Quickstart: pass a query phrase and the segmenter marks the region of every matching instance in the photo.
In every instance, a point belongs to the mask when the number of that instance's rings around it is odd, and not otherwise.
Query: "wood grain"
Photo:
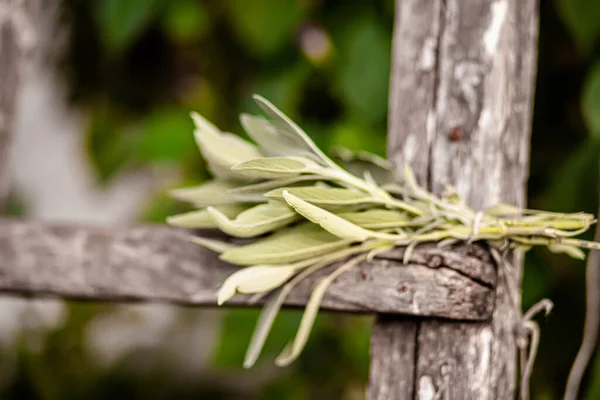
[[[216,305],[216,291],[225,278],[238,268],[219,260],[213,253],[188,242],[189,233],[177,229],[155,226],[100,228],[65,226],[8,219],[0,220],[0,291],[22,296],[47,295],[74,299],[120,301],[158,301],[210,306]],[[439,250],[436,246],[424,244],[416,249],[408,265],[401,264],[402,249],[384,255],[389,259],[378,259],[371,263],[365,263],[338,278],[327,292],[323,302],[324,309],[340,311],[394,313],[468,320],[482,320],[490,317],[494,301],[495,269],[478,246],[459,246],[446,250]],[[326,270],[301,283],[290,295],[286,305],[299,307],[304,306],[316,281]],[[248,297],[235,296],[230,305],[248,305]]]
[[[481,209],[500,201],[523,206],[528,167],[529,143],[535,72],[538,12],[536,0],[474,0],[467,2],[456,0],[421,2],[417,0],[397,0],[390,99],[389,157],[399,165],[406,160],[411,163],[421,184],[439,194],[448,183],[454,185],[472,208]],[[414,353],[415,371],[407,364],[395,365],[395,387],[413,387],[412,398],[433,399],[438,395],[446,399],[514,399],[517,375],[514,331],[519,321],[515,305],[519,299],[509,297],[504,282],[499,280],[493,321],[480,323],[429,320],[377,319],[371,346],[372,364],[368,399],[407,399],[407,392],[383,388],[390,384],[389,371],[383,374],[376,368],[390,355],[388,346],[395,341],[389,335],[415,341],[415,346],[406,346],[406,351]],[[409,355],[397,356],[408,359]]]

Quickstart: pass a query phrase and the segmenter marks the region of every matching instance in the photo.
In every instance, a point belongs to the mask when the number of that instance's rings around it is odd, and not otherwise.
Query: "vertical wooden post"
[[[8,195],[10,178],[8,169],[9,159],[9,150],[17,100],[17,91],[23,67],[23,60],[27,51],[32,45],[35,38],[30,16],[35,0],[0,0],[0,212],[4,209]]]
[[[397,0],[393,47],[393,62],[390,94],[388,151],[390,159],[400,166],[405,162],[410,163],[422,185],[437,193],[442,192],[447,184],[454,185],[472,208],[482,209],[500,201],[520,206],[525,203],[531,120],[537,52],[538,13],[536,0]],[[498,285],[495,311],[491,321],[480,323],[426,319],[419,320],[379,316],[373,330],[371,346],[371,371],[367,399],[433,399],[440,390],[442,399],[514,399],[517,383],[517,363],[515,337],[520,318],[514,303],[520,304],[519,299],[508,294],[505,282],[501,279]]]

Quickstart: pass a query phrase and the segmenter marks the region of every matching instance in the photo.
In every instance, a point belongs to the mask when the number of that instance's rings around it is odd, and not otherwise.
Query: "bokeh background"
[[[163,223],[165,217],[183,209],[165,195],[168,188],[201,182],[209,177],[194,142],[188,112],[195,109],[225,130],[242,133],[236,116],[241,112],[259,112],[249,96],[260,92],[298,122],[324,150],[339,145],[384,155],[394,0],[239,0],[217,1],[175,0],[134,0],[47,1],[40,22],[39,47],[24,78],[13,158],[13,193],[9,213],[40,219],[105,224],[139,221]],[[190,309],[163,305],[118,305],[30,301],[4,298],[0,300],[0,398],[13,400],[148,399],[362,399],[368,372],[368,345],[371,317],[321,314],[303,356],[288,369],[273,367],[272,359],[294,333],[301,315],[291,310],[280,315],[260,364],[246,372],[240,365],[259,311]],[[597,212],[600,151],[600,2],[596,0],[541,0],[540,42],[528,202],[531,207],[553,210]],[[580,343],[584,312],[584,263],[536,249],[527,256],[524,281],[524,307],[546,296],[556,303],[552,315],[540,321],[542,338],[532,380],[533,399],[560,399],[569,368]],[[585,379],[583,399],[600,399],[600,352]]]

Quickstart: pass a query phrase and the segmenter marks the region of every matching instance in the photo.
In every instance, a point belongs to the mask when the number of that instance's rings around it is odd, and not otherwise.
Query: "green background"
[[[72,26],[65,54],[57,70],[66,79],[70,103],[90,114],[85,134],[87,150],[99,184],[109,184],[120,171],[134,168],[176,166],[185,172],[180,185],[209,179],[193,138],[189,110],[197,110],[224,130],[242,133],[236,116],[241,112],[259,112],[249,96],[259,92],[300,124],[324,150],[339,145],[384,155],[393,7],[393,0],[364,1],[360,0],[242,0],[220,1],[166,0],[62,1],[59,15],[60,23]],[[257,316],[257,310],[218,311],[224,314],[219,343],[211,354],[211,367],[191,376],[183,376],[152,349],[143,349],[109,370],[97,368],[87,353],[81,337],[88,321],[109,305],[71,304],[67,325],[49,333],[43,351],[32,352],[24,344],[19,345],[17,370],[0,394],[1,399],[240,399],[361,399],[367,378],[369,333],[372,320],[368,317],[322,314],[300,360],[287,369],[273,371],[268,365],[294,331],[299,320],[299,312],[284,312],[279,318],[258,370],[243,371],[240,364]],[[536,92],[528,201],[529,207],[560,211],[597,213],[600,148],[600,2],[596,0],[541,1],[539,64]],[[539,320],[543,335],[532,379],[533,399],[560,399],[570,365],[579,346],[584,313],[584,263],[536,249],[527,256],[524,281],[524,308],[547,296],[556,304],[550,317]],[[182,210],[181,205],[158,193],[139,208],[139,220],[163,223],[166,216]],[[587,399],[600,399],[600,353],[582,386]],[[247,379],[262,382],[240,391],[233,383]],[[182,310],[183,319],[195,317],[196,310]],[[14,202],[13,213],[27,213]]]

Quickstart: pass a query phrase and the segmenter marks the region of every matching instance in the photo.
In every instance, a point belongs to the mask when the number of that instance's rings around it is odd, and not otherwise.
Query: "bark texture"
[[[534,82],[537,53],[538,12],[536,0],[473,0],[468,2],[457,0],[397,0],[393,47],[388,146],[389,157],[400,167],[406,161],[413,167],[420,183],[438,194],[449,184],[455,186],[471,207],[481,210],[500,201],[523,207],[525,201]],[[519,298],[509,296],[505,282],[499,279],[496,291],[496,306],[491,321],[476,323],[427,319],[420,320],[380,317],[374,327],[371,346],[372,359],[371,374],[367,395],[368,399],[511,399],[515,397],[517,375],[515,329],[520,319],[515,307]],[[381,373],[383,366],[395,369]],[[391,362],[390,358],[406,361],[401,363]]]

